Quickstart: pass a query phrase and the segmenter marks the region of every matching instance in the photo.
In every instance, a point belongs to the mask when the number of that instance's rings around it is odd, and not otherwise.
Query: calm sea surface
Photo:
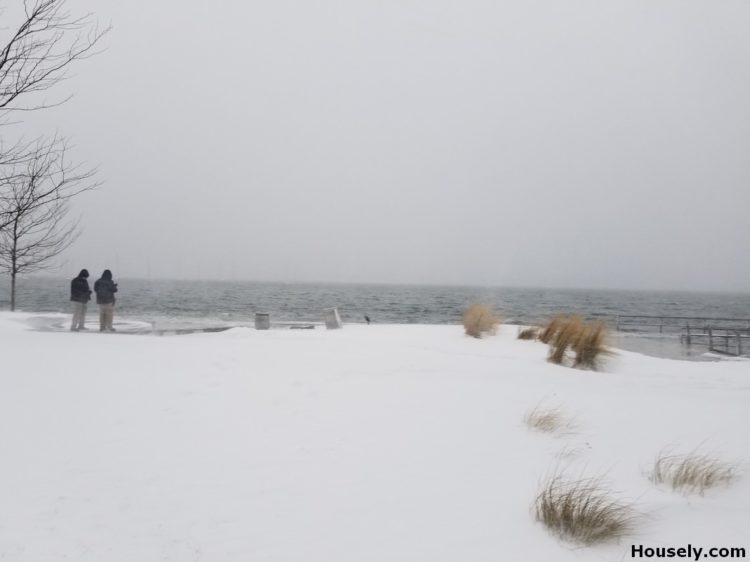
[[[304,284],[214,281],[183,281],[119,279],[116,319],[143,322],[160,329],[198,328],[252,325],[255,312],[270,312],[272,322],[321,322],[323,309],[336,306],[345,322],[363,322],[366,314],[376,323],[456,324],[461,321],[462,312],[468,304],[479,302],[495,305],[508,323],[530,323],[543,320],[558,312],[577,312],[587,317],[613,320],[618,314],[741,318],[750,319],[750,294],[499,288],[445,286]],[[17,308],[26,312],[70,312],[68,279],[28,278],[19,281]],[[618,338],[618,346],[663,356],[679,357],[687,354],[675,339],[651,333]],[[10,303],[7,283],[0,288],[0,309],[7,309]]]

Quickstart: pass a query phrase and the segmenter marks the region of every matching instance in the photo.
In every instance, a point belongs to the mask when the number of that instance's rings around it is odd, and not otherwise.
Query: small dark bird
[[[368,315],[364,315],[364,318],[367,324],[370,324],[371,321],[369,316]]]

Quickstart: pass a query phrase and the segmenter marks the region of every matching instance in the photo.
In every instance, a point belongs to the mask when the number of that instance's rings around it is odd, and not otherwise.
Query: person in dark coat
[[[76,278],[71,281],[71,295],[70,299],[73,304],[73,316],[70,329],[72,331],[85,330],[85,320],[87,304],[91,297],[91,291],[87,280],[89,273],[86,269],[82,269]]]
[[[111,270],[105,269],[100,279],[96,281],[94,286],[100,311],[100,331],[107,331],[111,332],[115,331],[113,327],[113,319],[115,299],[114,294],[118,291],[117,284],[113,282]]]

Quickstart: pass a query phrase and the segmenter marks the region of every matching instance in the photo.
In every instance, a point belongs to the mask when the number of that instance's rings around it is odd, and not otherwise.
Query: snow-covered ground
[[[377,562],[617,561],[630,559],[630,545],[750,547],[750,476],[701,496],[685,496],[652,485],[645,474],[657,453],[665,447],[686,452],[698,447],[734,462],[750,460],[750,361],[682,362],[622,352],[597,373],[547,364],[544,344],[515,340],[516,328],[505,325],[498,336],[478,341],[464,336],[459,326],[350,325],[339,331],[234,329],[227,332],[168,337],[37,331],[31,314],[0,313],[0,560],[120,562],[192,561]],[[530,509],[541,479],[557,466],[574,475],[603,475],[622,498],[634,500],[643,516],[635,534],[617,543],[581,549],[559,541],[534,520]],[[575,430],[557,437],[530,431],[522,421],[526,412],[541,403],[558,406],[575,419]]]

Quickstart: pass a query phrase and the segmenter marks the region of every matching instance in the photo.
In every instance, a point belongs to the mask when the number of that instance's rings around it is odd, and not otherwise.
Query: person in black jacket
[[[96,281],[94,287],[97,297],[97,303],[100,309],[100,331],[107,331],[111,332],[115,331],[113,327],[113,318],[115,299],[114,293],[118,291],[117,284],[112,281],[112,274],[110,270],[105,269],[100,279]]]
[[[70,299],[73,303],[73,316],[70,329],[72,331],[85,330],[85,320],[87,304],[91,297],[91,291],[87,280],[89,273],[86,269],[82,269],[76,278],[71,281],[71,295]]]

